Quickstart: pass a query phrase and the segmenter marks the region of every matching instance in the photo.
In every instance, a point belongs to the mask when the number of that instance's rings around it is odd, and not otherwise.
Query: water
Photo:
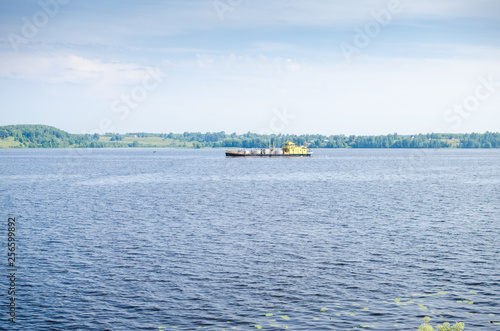
[[[416,330],[425,315],[435,323],[465,321],[467,330],[498,330],[500,319],[500,150],[316,150],[314,158],[288,159],[226,159],[222,150],[135,149],[86,150],[0,150],[1,239],[6,242],[7,216],[17,216],[17,324],[7,324],[7,280],[0,281],[1,329],[166,330],[224,329],[255,330],[256,324],[266,330],[345,330],[367,326],[372,330]],[[2,273],[6,273],[6,255],[2,256]]]

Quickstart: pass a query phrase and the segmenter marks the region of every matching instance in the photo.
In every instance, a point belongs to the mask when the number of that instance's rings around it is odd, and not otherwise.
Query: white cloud
[[[292,133],[310,132],[333,133],[379,134],[392,132],[407,133],[441,131],[456,131],[443,117],[447,109],[474,92],[479,76],[486,77],[491,74],[500,81],[500,72],[494,72],[500,65],[500,60],[454,60],[395,58],[390,59],[365,57],[354,66],[339,66],[333,63],[323,64],[286,58],[273,58],[257,56],[215,56],[205,55],[203,60],[210,64],[199,68],[196,61],[182,63],[183,71],[173,63],[171,70],[177,72],[170,77],[171,84],[152,96],[149,104],[137,114],[133,122],[120,124],[122,131],[131,131],[134,125],[152,126],[155,119],[164,119],[155,122],[155,131],[162,131],[161,126],[167,123],[191,130],[207,131],[230,130],[241,132],[262,130],[273,115],[273,109],[285,106],[297,117],[284,131]],[[475,123],[478,131],[493,131],[491,127],[499,118],[491,110],[498,106],[500,99],[500,88],[497,94],[483,104],[478,111],[463,123],[462,130],[470,130],[468,125]],[[162,130],[177,131],[171,128]],[[175,118],[175,123],[168,120]]]
[[[8,55],[0,56],[0,60],[3,64],[0,68],[0,76],[9,77],[13,75],[18,78],[30,81],[36,81],[50,83],[69,83],[82,84],[97,83],[124,84],[136,82],[145,75],[145,68],[133,64],[104,62],[100,60],[88,59],[73,54],[48,57],[25,55]]]

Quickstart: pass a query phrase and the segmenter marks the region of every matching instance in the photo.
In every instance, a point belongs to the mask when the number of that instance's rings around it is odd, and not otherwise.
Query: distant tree
[[[4,139],[8,137],[9,137],[9,133],[8,131],[4,129],[0,129],[0,139]]]

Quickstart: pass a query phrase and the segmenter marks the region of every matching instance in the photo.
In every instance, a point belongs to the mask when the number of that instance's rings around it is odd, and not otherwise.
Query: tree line
[[[96,134],[92,135],[88,134],[72,134],[56,128],[54,127],[43,125],[10,125],[6,126],[0,126],[0,139],[7,139],[11,136],[14,141],[19,143],[18,148],[54,148],[77,147],[87,148],[98,147],[104,147],[99,141],[100,137]]]
[[[107,133],[103,135],[95,134],[73,134],[47,125],[9,125],[0,127],[0,140],[13,139],[19,148],[66,148],[70,147],[83,148],[122,147],[148,147],[148,138],[160,138],[164,141],[173,141],[181,144],[187,143],[196,148],[204,147],[219,148],[263,148],[270,145],[280,147],[287,141],[291,141],[299,145],[306,145],[310,148],[500,148],[500,133],[443,134],[439,133],[408,135],[389,134],[372,136],[340,135],[329,135],[311,134],[297,135],[281,134],[265,135],[247,132],[243,134],[227,134],[223,131],[202,133],[198,132],[170,133],[148,133],[140,132],[123,134]],[[117,146],[116,142],[131,141]]]

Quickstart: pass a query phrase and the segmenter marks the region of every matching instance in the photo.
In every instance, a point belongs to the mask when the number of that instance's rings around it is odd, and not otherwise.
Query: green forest
[[[9,125],[0,127],[0,148],[114,148],[137,147],[165,147],[188,148],[262,148],[271,145],[280,147],[287,141],[291,141],[299,145],[306,145],[310,148],[500,148],[500,133],[443,134],[439,133],[407,135],[394,134],[371,136],[306,134],[302,135],[290,135],[286,134],[266,135],[251,133],[240,134],[220,132],[208,133],[193,132],[175,133],[135,133],[119,134],[115,133],[97,134],[73,134],[47,125]]]

